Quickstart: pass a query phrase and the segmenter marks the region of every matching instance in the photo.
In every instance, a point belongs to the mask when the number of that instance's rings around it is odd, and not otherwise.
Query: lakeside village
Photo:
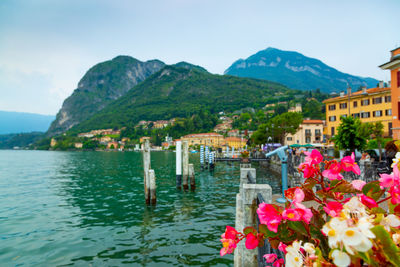
[[[333,152],[335,137],[339,133],[341,124],[348,118],[354,119],[357,134],[367,145],[364,149],[374,149],[384,147],[387,142],[400,139],[400,72],[398,68],[400,60],[400,48],[391,51],[392,56],[390,61],[379,67],[385,70],[391,70],[391,80],[388,84],[381,82],[374,88],[361,87],[357,92],[352,92],[351,88],[339,95],[332,93],[329,97],[322,101],[323,105],[321,117],[325,117],[325,120],[302,118],[303,111],[301,103],[291,102],[279,102],[275,104],[267,104],[260,110],[256,111],[249,107],[239,114],[235,113],[228,114],[221,112],[214,118],[215,126],[212,131],[201,133],[195,133],[183,135],[178,139],[174,139],[167,133],[165,138],[158,135],[152,137],[148,136],[137,136],[140,132],[144,133],[150,130],[158,130],[169,129],[178,122],[178,118],[167,120],[149,121],[141,120],[134,128],[136,132],[135,139],[129,138],[126,133],[128,127],[123,127],[119,129],[101,129],[77,134],[77,136],[67,140],[52,138],[50,144],[50,149],[60,149],[60,142],[68,142],[62,147],[77,150],[112,150],[123,151],[142,150],[145,139],[149,139],[153,150],[173,150],[177,140],[187,141],[192,150],[198,149],[200,145],[205,145],[211,148],[225,151],[228,147],[239,153],[247,149],[248,145],[261,148],[284,145],[297,146],[311,145],[315,147],[331,147]],[[301,122],[291,122],[295,114],[300,114]],[[316,101],[316,99],[309,97],[306,102]]]

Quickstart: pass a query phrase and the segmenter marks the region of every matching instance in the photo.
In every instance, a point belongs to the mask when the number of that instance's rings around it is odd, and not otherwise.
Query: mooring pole
[[[196,188],[195,181],[195,177],[194,166],[193,164],[189,164],[189,170],[190,186],[192,191],[195,191],[195,186]]]
[[[204,147],[202,144],[200,147],[200,158],[201,170],[203,170],[204,166]]]
[[[205,146],[205,164],[206,168],[208,168],[209,154],[209,147],[207,146]]]
[[[182,175],[183,189],[186,190],[188,189],[188,176],[189,172],[188,168],[189,160],[188,145],[188,141],[183,141],[183,152],[182,159],[183,173]]]
[[[156,179],[154,170],[150,169],[148,172],[148,174],[150,182],[150,194],[151,204],[154,205],[156,204]]]
[[[146,204],[149,204],[150,202],[149,186],[150,184],[149,177],[148,173],[151,167],[150,151],[150,147],[149,140],[145,140],[145,143],[143,152],[143,156],[144,176],[144,184],[145,198]]]
[[[181,141],[176,141],[176,187],[180,189],[181,188],[182,178],[182,145]]]

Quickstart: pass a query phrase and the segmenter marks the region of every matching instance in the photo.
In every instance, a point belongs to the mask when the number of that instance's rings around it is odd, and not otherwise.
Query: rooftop
[[[222,135],[215,133],[200,133],[196,134],[189,134],[182,137],[183,138],[198,137],[214,136],[218,137],[222,137]]]
[[[375,88],[371,88],[366,90],[366,93],[369,94],[375,94],[385,92],[389,91],[390,93],[391,89],[390,87],[386,87],[380,88],[381,87],[377,87]],[[348,99],[348,95],[346,93],[344,96],[340,96],[332,98],[327,99],[323,101],[323,103],[339,101],[340,100],[344,100]],[[358,91],[353,93],[351,93],[350,98],[358,97],[363,95],[363,90]]]
[[[323,124],[323,120],[303,120],[303,124]]]

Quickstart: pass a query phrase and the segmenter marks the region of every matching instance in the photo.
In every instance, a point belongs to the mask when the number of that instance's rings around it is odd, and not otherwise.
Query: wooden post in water
[[[155,173],[153,169],[150,169],[148,172],[149,180],[149,184],[150,200],[152,205],[155,205],[156,203],[156,180]]]
[[[149,204],[150,202],[149,186],[150,184],[149,177],[148,173],[151,167],[150,158],[150,147],[149,140],[145,140],[145,143],[143,152],[143,156],[144,176],[144,184],[145,198],[146,204]]]
[[[189,163],[188,144],[188,141],[183,141],[183,151],[182,156],[183,176],[182,174],[183,189],[186,190],[188,189],[188,177],[189,171],[188,167]]]
[[[190,186],[192,191],[194,191],[196,186],[195,181],[195,177],[194,166],[193,164],[189,164],[189,170]]]
[[[181,141],[176,141],[176,187],[180,189],[181,188],[182,178],[182,145]]]

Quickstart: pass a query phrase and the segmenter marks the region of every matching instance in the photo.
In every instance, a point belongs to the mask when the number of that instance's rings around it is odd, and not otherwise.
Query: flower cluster
[[[258,231],[252,227],[246,227],[241,234],[231,227],[227,229],[221,240],[223,244],[221,255],[233,252],[237,245],[242,239],[246,239],[246,248],[253,249],[267,242],[274,248],[282,251],[286,257],[279,259],[276,254],[264,254],[265,261],[273,266],[361,266],[365,265],[382,266],[400,266],[400,153],[397,154],[392,166],[393,170],[392,174],[381,174],[379,180],[367,183],[361,180],[355,180],[350,183],[344,179],[343,172],[352,172],[360,176],[360,169],[355,160],[354,153],[339,160],[324,161],[322,156],[316,149],[311,152],[306,152],[306,158],[304,163],[300,164],[299,171],[303,173],[305,181],[301,187],[291,188],[284,193],[287,201],[284,207],[272,204],[262,203],[258,206],[257,212],[260,223]]]

